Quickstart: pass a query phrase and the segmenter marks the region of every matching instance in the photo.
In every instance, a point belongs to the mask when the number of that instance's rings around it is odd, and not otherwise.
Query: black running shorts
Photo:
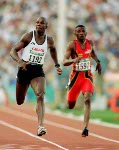
[[[34,65],[28,64],[30,65],[27,65],[26,69],[28,70],[21,70],[23,69],[19,67],[18,69],[17,78],[17,83],[24,84],[30,84],[31,80],[37,77],[45,77],[44,71],[43,70],[42,65]]]

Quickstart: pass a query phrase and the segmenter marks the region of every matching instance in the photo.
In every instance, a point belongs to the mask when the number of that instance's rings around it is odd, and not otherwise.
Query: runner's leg
[[[29,84],[24,85],[26,84],[24,84],[16,83],[16,100],[18,105],[20,105],[24,103],[25,98],[27,90],[29,86]]]
[[[90,117],[91,103],[91,101],[92,93],[90,92],[85,92],[84,95],[84,102],[85,106],[84,117],[84,127],[87,128],[88,128],[89,121]]]
[[[38,117],[38,126],[43,126],[44,120],[44,116],[45,110],[44,105],[44,101],[45,87],[45,83],[46,85],[45,81],[46,82],[44,77],[38,77],[33,79],[32,79],[31,83],[31,87],[32,87],[36,95],[37,101],[37,105],[36,110]]]

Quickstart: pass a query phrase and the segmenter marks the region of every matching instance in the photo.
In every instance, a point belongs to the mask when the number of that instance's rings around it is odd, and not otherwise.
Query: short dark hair
[[[87,28],[83,25],[78,25],[74,28],[83,27],[86,29]]]

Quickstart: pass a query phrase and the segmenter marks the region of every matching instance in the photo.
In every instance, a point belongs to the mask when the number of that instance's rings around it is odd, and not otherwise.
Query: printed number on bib
[[[35,55],[37,56],[34,55],[30,55],[29,61],[32,63],[36,64],[40,64],[42,59],[42,57],[40,56]]]
[[[78,63],[76,65],[76,71],[86,71],[91,70],[90,64],[90,60],[88,59],[83,59]]]

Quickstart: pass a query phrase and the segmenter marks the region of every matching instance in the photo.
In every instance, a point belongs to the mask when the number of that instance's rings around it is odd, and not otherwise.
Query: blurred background
[[[95,70],[95,62],[93,62],[92,70],[94,77],[95,92],[93,96],[92,103],[92,111],[100,111],[102,112],[108,110],[108,114],[111,112],[115,112],[116,116],[115,118],[119,124],[119,41],[119,0],[53,0],[0,0],[0,65],[0,103],[7,105],[11,103],[15,102],[15,89],[17,68],[17,64],[9,55],[10,50],[13,46],[21,37],[24,33],[35,29],[35,23],[36,19],[40,16],[45,16],[48,20],[48,25],[47,34],[48,34],[54,37],[55,42],[57,49],[59,62],[62,64],[63,57],[67,43],[75,38],[73,34],[73,30],[78,24],[82,24],[86,26],[87,30],[87,38],[93,40],[95,50],[101,62],[102,66],[102,74],[100,77]],[[54,64],[50,57],[49,53],[48,53],[45,60],[44,69],[46,76],[47,85],[46,90],[45,101],[47,106],[53,109],[60,109],[61,111],[65,111],[66,105],[66,84],[67,86],[70,71],[71,67],[64,67],[61,65],[63,72],[62,76],[58,76],[54,67]],[[26,96],[26,102],[30,102],[37,103],[33,92],[30,87]],[[78,99],[75,110],[79,110],[83,104],[83,100],[81,94]]]

